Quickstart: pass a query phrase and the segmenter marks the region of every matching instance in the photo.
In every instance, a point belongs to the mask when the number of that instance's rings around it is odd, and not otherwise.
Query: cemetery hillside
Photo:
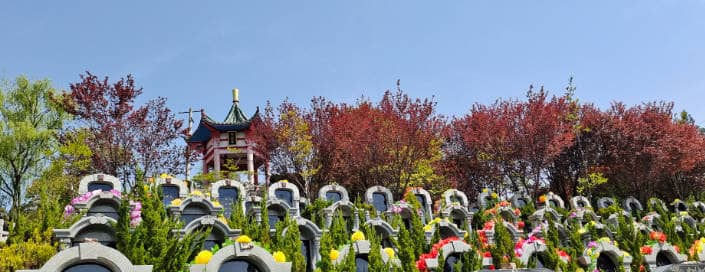
[[[490,104],[467,102],[467,112],[460,116],[442,116],[433,97],[413,97],[403,91],[399,82],[378,99],[362,96],[353,103],[337,102],[334,97],[314,97],[305,106],[287,100],[277,105],[259,105],[253,113],[244,111],[239,90],[208,90],[232,93],[232,100],[188,111],[188,118],[167,106],[167,97],[152,98],[132,76],[116,78],[86,72],[68,86],[53,86],[49,80],[36,80],[23,76],[2,81],[0,93],[0,271],[119,272],[180,271],[200,272],[233,271],[415,271],[419,272],[442,271],[705,271],[705,131],[687,111],[680,111],[668,100],[629,105],[616,101],[604,108],[581,100],[572,78],[558,91],[529,86],[522,97],[502,97]],[[228,109],[223,117],[212,114],[217,109]]]

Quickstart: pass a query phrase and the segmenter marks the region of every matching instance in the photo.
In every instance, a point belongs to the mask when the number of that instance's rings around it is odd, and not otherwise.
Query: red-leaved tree
[[[137,88],[131,75],[110,84],[108,77],[101,79],[87,71],[86,75],[80,75],[81,81],[70,85],[70,92],[64,93],[63,102],[65,109],[76,117],[76,129],[89,129],[87,143],[93,152],[91,166],[92,170],[118,176],[124,181],[125,187],[131,186],[140,170],[147,175],[155,175],[160,172],[179,174],[184,171],[185,159],[182,138],[185,134],[182,121],[176,119],[174,114],[166,105],[166,99],[161,97],[147,102],[144,106],[135,107],[135,98],[142,94],[142,88]]]

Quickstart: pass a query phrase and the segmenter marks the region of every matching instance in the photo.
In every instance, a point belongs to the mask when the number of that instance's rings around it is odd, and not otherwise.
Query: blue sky
[[[352,102],[363,94],[376,100],[400,78],[404,90],[416,97],[436,96],[439,112],[446,115],[463,115],[474,102],[489,103],[500,97],[523,97],[529,84],[542,85],[555,94],[562,92],[570,74],[575,74],[578,99],[605,107],[617,99],[631,105],[654,100],[674,101],[678,110],[688,110],[700,125],[705,125],[705,108],[701,102],[705,85],[705,0],[609,1],[322,1],[315,1],[70,1],[7,1],[0,9],[0,77],[11,78],[21,74],[36,78],[50,78],[58,89],[66,89],[85,69],[101,76],[120,77],[130,73],[144,89],[143,99],[165,96],[174,110],[203,109],[217,119],[224,118],[230,103],[230,89],[238,86],[245,111],[249,114],[269,100],[276,104],[286,97],[299,104],[306,104],[314,96],[324,96],[334,101]]]

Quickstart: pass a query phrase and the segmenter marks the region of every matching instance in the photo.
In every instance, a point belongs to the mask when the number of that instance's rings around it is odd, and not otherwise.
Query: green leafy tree
[[[23,200],[23,192],[29,181],[39,178],[42,172],[47,166],[47,159],[49,155],[57,151],[58,144],[57,137],[58,133],[68,116],[55,101],[55,91],[48,80],[38,80],[33,82],[23,76],[18,76],[13,83],[5,81],[0,88],[0,194],[3,200],[9,199],[11,208],[10,215],[10,221],[16,221],[21,213],[21,207]]]

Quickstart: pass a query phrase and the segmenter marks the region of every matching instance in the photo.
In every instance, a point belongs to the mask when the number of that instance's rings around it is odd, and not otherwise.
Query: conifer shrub
[[[117,249],[121,252],[135,265],[148,264],[154,265],[153,270],[158,271],[182,271],[201,249],[206,236],[207,231],[195,231],[181,238],[171,230],[181,228],[183,224],[179,220],[168,215],[160,197],[160,190],[153,186],[148,191],[139,180],[133,190],[134,199],[142,203],[142,222],[133,228],[130,223],[130,200],[124,195],[119,210],[119,218],[115,227],[117,240]]]

